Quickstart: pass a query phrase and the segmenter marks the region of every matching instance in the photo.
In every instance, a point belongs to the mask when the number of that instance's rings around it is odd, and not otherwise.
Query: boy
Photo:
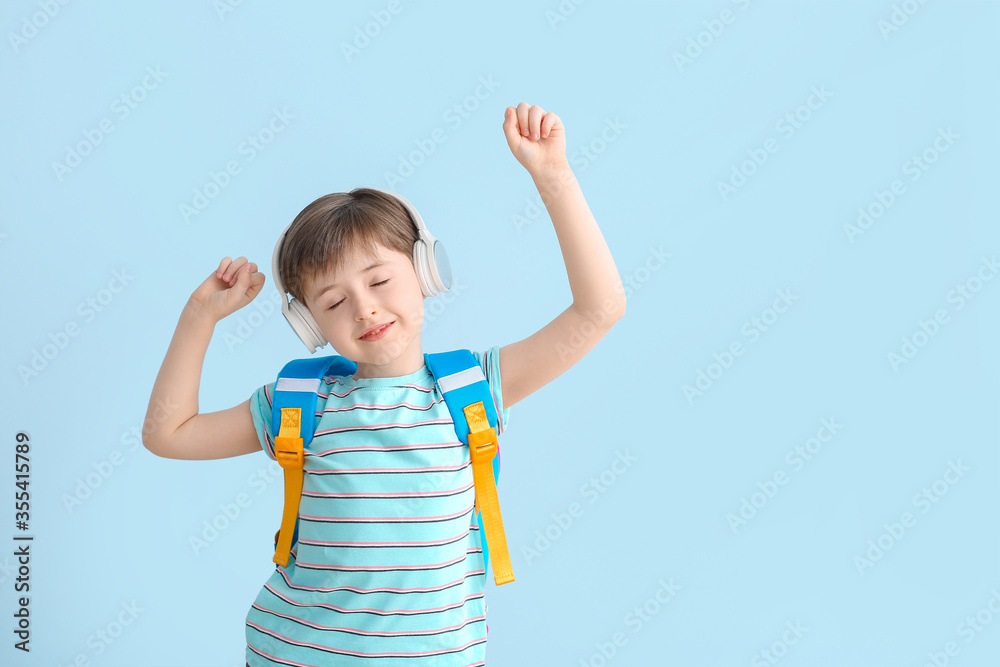
[[[340,664],[418,665],[483,664],[485,649],[482,606],[484,576],[469,578],[465,561],[476,541],[469,539],[471,503],[467,452],[441,440],[445,433],[428,431],[425,443],[407,441],[418,431],[406,427],[397,439],[381,425],[391,410],[427,412],[428,420],[403,425],[443,428],[442,401],[425,366],[420,341],[424,296],[409,253],[415,233],[401,208],[363,188],[344,195],[330,195],[331,210],[314,216],[322,198],[305,209],[289,229],[281,267],[282,284],[307,310],[335,351],[358,364],[355,375],[329,378],[324,416],[337,432],[352,428],[351,438],[335,436],[310,456],[315,487],[303,489],[303,503],[323,500],[335,509],[320,518],[301,506],[302,529],[296,558],[272,575],[247,617],[247,665],[323,664],[332,657]],[[511,152],[532,177],[554,224],[575,301],[549,324],[527,339],[479,355],[501,418],[510,407],[563,373],[582,358],[625,312],[624,289],[610,253],[566,159],[564,126],[555,114],[523,102],[506,110],[503,128]],[[231,409],[199,415],[197,400],[202,364],[216,322],[254,300],[265,282],[253,261],[225,258],[188,300],[155,383],[147,417],[163,404],[179,406],[159,422],[146,418],[143,445],[158,456],[181,459],[225,458],[264,450],[273,458],[273,433],[269,433],[271,384],[259,388],[252,398]],[[333,215],[357,224],[332,227],[351,230],[322,244],[322,221]],[[433,471],[435,485],[455,492],[401,491],[420,487],[407,472]],[[392,489],[388,492],[357,491],[351,476]],[[357,496],[379,509],[351,515]],[[403,497],[423,505],[410,515],[400,509]],[[438,594],[459,595],[460,603],[440,603]],[[314,239],[297,243],[294,238],[309,239],[308,222],[312,219]],[[443,531],[426,540],[431,523]],[[435,573],[445,577],[430,585],[418,585],[430,580]],[[363,442],[374,432],[384,440]],[[392,461],[379,468],[367,460]],[[331,256],[325,248],[339,248],[342,254]],[[331,534],[318,531],[337,525]]]

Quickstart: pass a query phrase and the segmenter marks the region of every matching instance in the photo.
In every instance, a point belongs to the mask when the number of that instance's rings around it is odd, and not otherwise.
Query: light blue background
[[[513,343],[542,327],[572,302],[559,244],[530,179],[505,146],[503,108],[524,101],[561,116],[571,163],[630,292],[626,316],[578,365],[512,409],[499,488],[517,582],[489,589],[489,665],[769,665],[764,649],[783,665],[924,665],[931,654],[961,667],[997,665],[1000,645],[1000,539],[997,534],[1000,280],[974,280],[998,251],[998,2],[524,2],[488,3],[403,2],[393,15],[389,3],[245,2],[220,15],[211,2],[70,2],[46,19],[40,3],[16,0],[0,9],[4,133],[0,233],[5,321],[4,437],[7,447],[0,553],[13,553],[13,444],[20,429],[31,435],[31,654],[13,650],[14,558],[0,558],[0,664],[68,666],[78,657],[107,666],[243,666],[245,613],[268,574],[281,507],[281,478],[264,454],[197,463],[156,458],[133,439],[184,301],[225,255],[247,255],[269,278],[258,301],[219,324],[205,360],[199,409],[212,412],[239,404],[305,349],[273,307],[269,260],[278,233],[315,197],[364,185],[394,189],[409,199],[449,250],[460,291],[428,301],[424,351]],[[179,210],[231,160],[242,170],[188,223]],[[52,166],[106,118],[114,129],[61,180]],[[209,546],[196,554],[188,542],[242,493],[250,501]],[[844,230],[896,180],[906,188],[852,244]],[[295,116],[251,162],[239,145],[266,127],[276,108]],[[717,187],[771,139],[777,150],[726,198]],[[825,418],[842,426],[800,470],[785,457],[817,434]],[[767,313],[781,289],[797,298],[755,341],[742,328]],[[114,105],[158,66],[165,76],[126,117]],[[116,450],[121,462],[79,505],[64,501],[100,469]],[[34,376],[19,374],[69,324],[79,328]],[[142,610],[110,645],[98,639],[130,603]],[[729,523],[744,499],[763,505],[735,532]],[[915,336],[922,346],[898,368],[888,358]],[[342,50],[368,26],[374,36],[349,59]],[[916,335],[939,309],[947,318],[932,338]],[[715,376],[701,396],[684,396],[701,371]],[[880,538],[887,550],[866,569],[856,564]],[[397,182],[388,179],[411,154],[421,163]],[[725,368],[712,365],[736,340],[744,346]],[[674,58],[700,39],[702,52],[681,67]],[[797,111],[802,121],[791,137],[776,124]],[[770,497],[753,495],[778,473],[787,475]],[[914,520],[897,538],[886,531],[908,511]],[[437,128],[445,139],[429,154],[416,154]],[[680,587],[668,602],[655,601],[662,580]],[[925,153],[933,161],[914,181],[911,160]],[[124,290],[105,292],[116,270],[129,276]],[[949,128],[958,137],[940,153],[934,139]],[[615,456],[628,452],[635,462],[614,472]],[[936,503],[913,502],[937,482]],[[956,288],[980,289],[959,308]],[[111,296],[99,314],[80,304]],[[945,482],[950,461],[968,469]],[[604,473],[603,493],[584,486]]]

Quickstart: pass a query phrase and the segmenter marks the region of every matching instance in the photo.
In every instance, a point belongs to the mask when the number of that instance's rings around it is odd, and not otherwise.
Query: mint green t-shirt
[[[324,377],[316,410],[320,418],[314,438],[306,449],[297,541],[286,568],[279,565],[260,590],[246,617],[246,661],[251,667],[316,666],[443,667],[485,665],[486,642],[484,562],[474,504],[475,490],[468,446],[458,440],[445,400],[426,365],[412,374],[391,378]],[[257,389],[250,401],[253,420],[264,451],[275,460],[271,420],[274,382]],[[473,352],[487,379],[498,418],[498,434],[504,432],[510,411],[503,408],[498,345],[483,353]]]

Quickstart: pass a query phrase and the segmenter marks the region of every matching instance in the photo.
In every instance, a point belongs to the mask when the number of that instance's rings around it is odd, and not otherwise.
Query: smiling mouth
[[[394,322],[394,321],[385,324],[378,328],[370,332],[365,334],[358,339],[362,340],[375,340],[382,337],[384,334]]]

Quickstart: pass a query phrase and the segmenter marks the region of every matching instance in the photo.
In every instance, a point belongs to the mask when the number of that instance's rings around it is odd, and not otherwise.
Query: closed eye
[[[391,279],[387,279],[374,284],[373,283],[373,287],[376,286],[380,286],[388,282]],[[329,309],[332,310],[334,309],[344,301],[342,300],[332,305]]]

